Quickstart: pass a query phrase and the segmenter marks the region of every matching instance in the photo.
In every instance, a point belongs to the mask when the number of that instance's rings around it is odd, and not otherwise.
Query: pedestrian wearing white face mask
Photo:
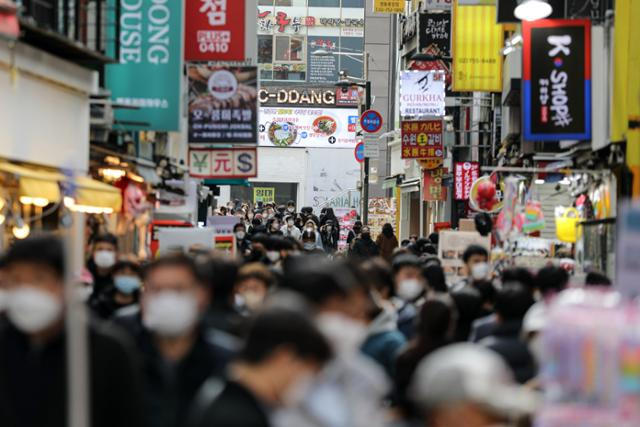
[[[93,312],[103,319],[109,319],[119,311],[126,309],[136,311],[139,309],[138,304],[140,296],[142,277],[142,271],[139,265],[135,263],[127,261],[120,261],[112,268],[113,284],[110,288],[105,290],[90,301],[90,305]]]
[[[117,242],[116,236],[109,233],[96,236],[93,240],[92,245],[91,257],[86,265],[94,279],[94,296],[95,296],[110,288],[113,284],[111,272],[118,259]]]
[[[302,232],[295,225],[295,215],[290,215],[285,218],[285,224],[282,226],[281,231],[284,237],[290,237],[296,240],[301,240]]]
[[[473,281],[484,281],[490,279],[491,273],[491,267],[489,263],[489,253],[485,247],[477,245],[471,245],[464,251],[462,259],[465,265],[468,276],[453,286],[451,290],[452,292],[456,292],[464,288],[464,287],[473,285]]]
[[[238,358],[230,365],[227,381],[222,381],[214,377],[204,385],[195,401],[188,427],[199,427],[221,426],[228,427],[268,427],[274,425],[267,410],[295,405],[306,396],[306,392],[314,378],[331,356],[331,350],[327,342],[306,314],[291,309],[279,308],[270,308],[257,315],[250,326],[245,345]]]
[[[423,275],[419,258],[414,255],[408,254],[399,254],[392,261],[392,268],[396,294],[395,304],[398,311],[398,328],[403,334],[407,340],[413,339],[415,330],[415,321],[419,311],[419,307],[426,290],[426,281]]]
[[[304,227],[302,231],[304,233],[314,233],[315,235],[315,248],[317,249],[324,250],[324,249],[321,236],[317,225],[313,220],[309,219],[310,220],[307,220]]]
[[[37,237],[16,242],[6,255],[6,319],[0,321],[0,418],[3,427],[67,427],[68,392],[66,358],[64,279],[64,247],[58,239],[51,237]],[[90,427],[109,427],[116,426],[137,427],[143,425],[141,379],[133,360],[132,350],[110,329],[90,323],[87,327],[88,339],[88,378],[90,402]]]
[[[246,227],[244,223],[239,223],[234,226],[233,230],[236,241],[236,248],[238,257],[242,257],[248,255],[251,249],[251,243],[249,239],[246,231]]]

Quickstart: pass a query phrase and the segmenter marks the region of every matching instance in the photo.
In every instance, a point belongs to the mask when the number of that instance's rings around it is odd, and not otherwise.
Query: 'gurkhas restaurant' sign
[[[259,101],[261,106],[295,106],[302,107],[306,106],[315,107],[321,106],[340,107],[353,107],[358,105],[358,93],[357,89],[328,88],[301,88],[279,87],[263,87],[259,90]]]

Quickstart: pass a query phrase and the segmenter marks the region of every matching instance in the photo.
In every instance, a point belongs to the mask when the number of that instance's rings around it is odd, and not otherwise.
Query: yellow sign
[[[253,203],[256,204],[259,202],[267,203],[271,203],[275,202],[275,187],[253,187]]]
[[[498,92],[502,91],[502,50],[504,41],[503,26],[495,23],[496,17],[496,6],[460,6],[458,0],[454,2],[453,27],[453,90],[458,92],[467,91]]]
[[[416,159],[421,167],[425,170],[431,170],[436,169],[442,166],[443,162],[443,158],[427,158],[425,159]]]
[[[405,8],[406,0],[374,0],[374,12],[379,13],[405,13]]]

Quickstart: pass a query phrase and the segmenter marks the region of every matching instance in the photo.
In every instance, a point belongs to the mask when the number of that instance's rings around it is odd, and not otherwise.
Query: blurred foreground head
[[[533,413],[536,403],[534,395],[516,384],[509,369],[500,356],[490,350],[471,344],[464,343],[452,345],[438,350],[421,362],[416,371],[410,391],[414,401],[425,416],[429,426],[438,427],[488,427],[500,425],[506,425]]]

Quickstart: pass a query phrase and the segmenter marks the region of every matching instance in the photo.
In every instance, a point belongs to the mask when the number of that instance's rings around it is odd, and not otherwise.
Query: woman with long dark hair
[[[394,232],[392,225],[389,223],[385,223],[382,228],[382,232],[377,238],[376,243],[379,247],[381,256],[388,261],[390,261],[393,255],[394,251],[398,248],[399,244]]]

